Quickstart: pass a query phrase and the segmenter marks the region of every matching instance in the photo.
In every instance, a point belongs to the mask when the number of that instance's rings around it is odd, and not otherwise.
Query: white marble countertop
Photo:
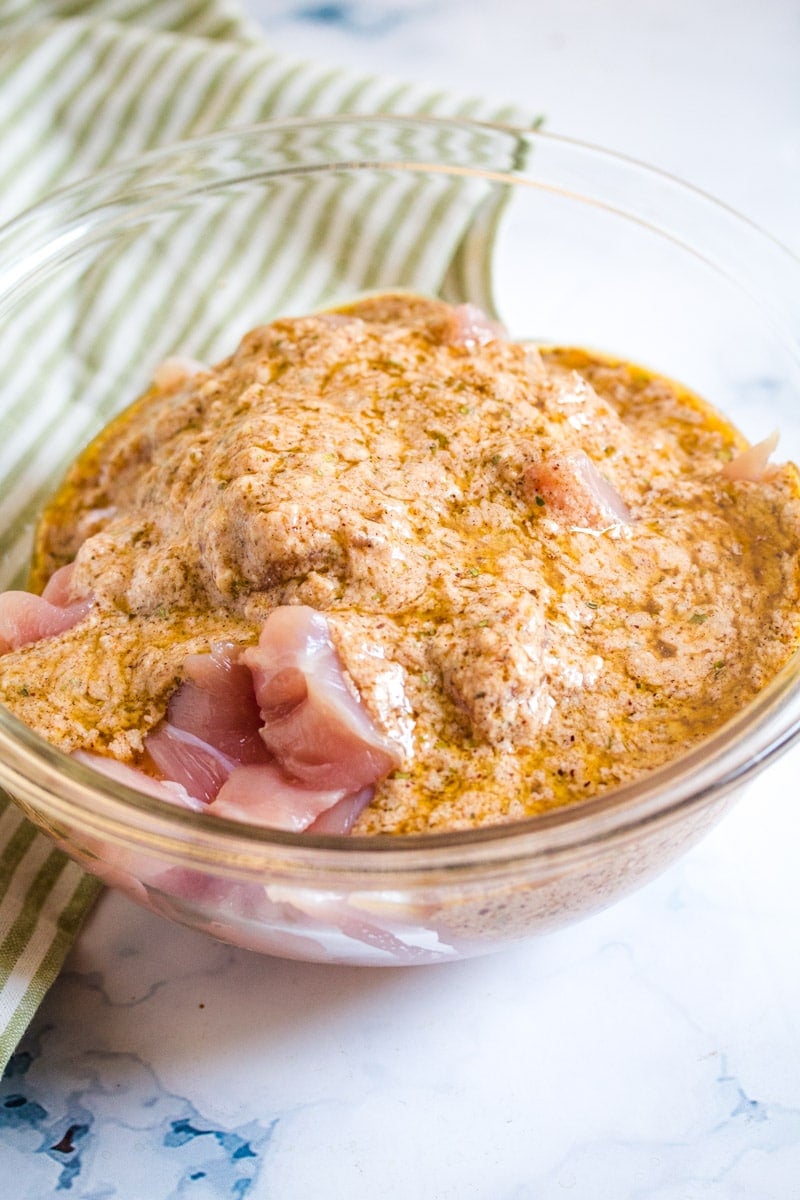
[[[800,1196],[800,796],[800,748],[760,775],[734,813],[675,867],[628,899],[570,929],[497,956],[450,965],[376,971],[306,965],[259,958],[157,920],[111,892],[103,896],[0,1086],[0,1193],[35,1200],[63,1191],[81,1200],[245,1197],[261,1200],[618,1200],[797,1200]],[[515,102],[545,113],[549,128],[644,158],[715,193],[800,251],[800,8],[787,0],[491,0],[353,0],[349,3],[249,0],[275,48]]]

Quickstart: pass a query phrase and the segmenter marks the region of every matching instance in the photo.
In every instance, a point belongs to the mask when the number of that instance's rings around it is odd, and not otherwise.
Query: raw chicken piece
[[[777,447],[779,440],[779,435],[776,430],[768,437],[742,451],[722,467],[721,473],[724,478],[733,481],[739,481],[760,482],[768,478],[776,469],[768,460]]]
[[[523,495],[546,515],[575,526],[596,529],[631,524],[631,514],[624,500],[616,490],[600,473],[585,453],[581,450],[532,462],[525,470],[522,483]]]
[[[183,666],[185,680],[171,698],[166,717],[171,725],[195,735],[233,760],[237,765],[269,761],[270,756],[259,734],[261,719],[250,670],[240,660],[240,650],[230,644],[216,643],[209,654],[196,654],[186,657]]]
[[[242,661],[251,669],[263,724],[261,737],[287,775],[315,789],[342,789],[342,795],[353,793],[382,779],[401,762],[401,750],[379,731],[364,708],[349,689],[330,638],[326,618],[307,606],[282,606],[273,611],[264,624],[258,645],[243,652]]]
[[[179,783],[167,780],[159,780],[136,768],[112,758],[85,751],[77,750],[72,753],[72,757],[95,770],[132,788],[146,794],[195,811],[201,811],[206,807],[202,802],[192,795]]]
[[[165,779],[173,781],[183,786],[190,794],[207,803],[213,800],[226,780],[238,765],[235,761],[207,742],[191,733],[171,725],[168,721],[164,721],[145,737],[145,747],[150,757]]]
[[[54,572],[41,596],[21,590],[12,590],[0,593],[0,653],[4,653],[69,630],[87,615],[92,605],[91,596],[70,601],[70,583],[74,565],[70,563]]]
[[[243,765],[232,772],[209,807],[209,812],[214,815],[274,828],[302,832],[319,816],[344,799],[344,789],[327,790],[317,789],[286,779],[275,764]]]
[[[464,303],[453,308],[453,319],[448,339],[450,344],[468,349],[473,349],[506,337],[505,332],[500,323],[491,319],[478,307],[471,303]]]
[[[313,825],[317,833],[346,834],[373,794],[373,783],[390,770],[399,754],[381,734],[348,688],[328,634],[327,620],[313,610],[294,606],[276,610],[265,623],[259,645],[242,652],[230,645],[217,644],[208,655],[190,655],[184,662],[185,681],[171,698],[166,720],[145,738],[146,751],[160,772],[209,805],[209,811],[232,819],[298,832]]]
[[[374,790],[371,786],[346,797],[321,813],[307,828],[307,832],[329,835],[346,835],[350,833],[359,815],[373,797]]]

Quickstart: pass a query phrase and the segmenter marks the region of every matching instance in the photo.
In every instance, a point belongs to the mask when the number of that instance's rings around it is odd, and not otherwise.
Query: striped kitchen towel
[[[188,225],[179,234],[195,238],[194,277],[176,295],[167,257],[155,245],[64,290],[45,285],[20,318],[3,319],[0,346],[0,475],[6,482],[0,525],[1,587],[18,584],[30,549],[30,528],[47,488],[103,417],[104,393],[113,398],[122,379],[129,395],[139,372],[173,350],[213,356],[222,350],[219,317],[204,285],[223,271],[231,281],[223,302],[236,310],[241,330],[280,311],[322,304],[342,278],[324,277],[292,258],[293,237],[328,239],[331,261],[353,292],[384,282],[375,265],[394,254],[393,283],[489,303],[488,274],[492,227],[502,200],[463,188],[408,192],[408,182],[387,181],[380,205],[356,184],[345,192],[340,181],[327,192],[293,193],[285,222],[255,239],[210,237],[211,231]],[[0,0],[0,223],[11,219],[52,190],[153,148],[218,130],[280,117],[394,113],[532,123],[519,111],[277,55],[231,0]],[[63,961],[98,886],[30,825],[11,801],[0,795],[0,1068],[4,1066]],[[164,291],[164,311],[137,315],[136,295],[142,284]],[[0,229],[0,275],[8,267],[1,250],[24,239],[24,221],[10,237]],[[57,338],[69,338],[71,371],[49,371],[63,349]],[[264,220],[243,198],[238,225]],[[122,332],[114,318],[126,313]]]

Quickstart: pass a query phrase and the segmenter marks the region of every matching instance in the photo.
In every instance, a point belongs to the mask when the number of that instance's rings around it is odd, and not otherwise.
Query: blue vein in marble
[[[0,1127],[9,1128],[29,1127],[38,1129],[43,1121],[48,1115],[46,1110],[36,1102],[28,1100],[23,1094],[11,1093],[5,1097],[0,1108]]]
[[[721,1069],[716,1082],[727,1090],[732,1090],[737,1098],[737,1102],[731,1109],[729,1119],[743,1117],[746,1122],[763,1122],[769,1120],[769,1111],[767,1105],[757,1100],[752,1099],[747,1095],[736,1077],[728,1073],[726,1056],[721,1054]]]
[[[176,1197],[196,1195],[200,1179],[218,1196],[242,1200],[257,1181],[265,1151],[280,1118],[265,1124],[253,1120],[236,1129],[224,1129],[206,1119],[188,1099],[164,1090],[154,1071],[134,1054],[90,1052],[81,1056],[81,1075],[85,1075],[90,1063],[88,1084],[62,1097],[59,1117],[53,1117],[41,1101],[49,1094],[45,1077],[41,1095],[37,1096],[36,1071],[30,1071],[41,1057],[40,1067],[47,1061],[40,1044],[51,1026],[44,1026],[26,1036],[25,1046],[11,1058],[0,1093],[0,1135],[37,1154],[44,1154],[60,1167],[53,1191],[70,1191],[85,1169],[89,1175],[98,1151],[103,1149],[110,1132],[108,1119],[103,1116],[102,1101],[111,1088],[127,1092],[134,1109],[152,1111],[154,1118],[149,1130],[152,1151],[159,1145],[175,1154],[177,1180]],[[110,1123],[120,1133],[131,1128],[118,1118]],[[91,1186],[94,1181],[81,1177],[79,1186]],[[39,1146],[31,1146],[31,1134],[38,1138]],[[90,1109],[99,1104],[96,1118]]]
[[[278,1122],[278,1117],[265,1128],[253,1122],[238,1132],[221,1130],[208,1125],[187,1101],[193,1116],[170,1121],[162,1143],[167,1148],[177,1149],[202,1138],[207,1138],[224,1152],[222,1160],[209,1158],[199,1164],[195,1162],[179,1182],[177,1195],[192,1195],[191,1184],[201,1179],[207,1180],[220,1196],[229,1195],[239,1200],[247,1194],[257,1177],[261,1153],[267,1145]],[[258,1138],[258,1150],[252,1143]]]
[[[401,7],[390,8],[378,15],[368,5],[347,3],[320,3],[301,7],[292,14],[295,19],[335,28],[352,35],[367,36],[379,36],[392,31],[404,22],[407,15]]]
[[[256,1156],[249,1143],[243,1140],[239,1135],[211,1129],[199,1129],[192,1125],[187,1118],[171,1122],[171,1130],[164,1136],[164,1145],[168,1147],[174,1147],[182,1145],[196,1137],[209,1136],[216,1140],[223,1149],[229,1153],[232,1161],[240,1158]]]
[[[36,1131],[42,1138],[36,1153],[44,1153],[60,1165],[61,1169],[56,1184],[56,1190],[69,1190],[82,1168],[81,1154],[77,1145],[90,1131],[94,1119],[82,1109],[83,1119],[66,1123],[60,1120],[48,1123],[48,1112],[42,1105],[20,1093],[11,1093],[5,1097],[0,1106],[0,1128]]]
[[[61,1167],[54,1190],[69,1190],[75,1178],[80,1174],[82,1163],[79,1144],[90,1131],[93,1119],[90,1113],[78,1103],[67,1123],[62,1120],[48,1121],[49,1113],[42,1104],[18,1091],[9,1091],[0,1104],[0,1130],[16,1131],[23,1134],[28,1131],[37,1133],[41,1139],[35,1153],[43,1153]],[[26,1076],[41,1052],[41,1038],[52,1026],[43,1026],[36,1036],[28,1036],[26,1049],[17,1051],[10,1060],[3,1078],[6,1082]]]
[[[612,1136],[573,1144],[546,1174],[537,1178],[537,1196],[552,1197],[567,1189],[576,1196],[593,1195],[597,1177],[617,1171],[628,1181],[615,1193],[626,1200],[649,1200],[654,1195],[707,1195],[722,1196],[743,1195],[738,1167],[749,1158],[784,1152],[800,1141],[800,1110],[776,1102],[767,1104],[749,1097],[738,1078],[728,1071],[725,1055],[720,1054],[720,1071],[709,1083],[716,1092],[718,1119],[688,1132],[685,1137],[624,1140]],[[528,1192],[510,1194],[507,1200],[524,1200]],[[794,1200],[800,1192],[786,1193],[786,1200]]]
[[[34,1056],[28,1050],[16,1052],[10,1059],[5,1071],[3,1078],[8,1079],[19,1076],[24,1076],[27,1072],[31,1064],[34,1060]]]

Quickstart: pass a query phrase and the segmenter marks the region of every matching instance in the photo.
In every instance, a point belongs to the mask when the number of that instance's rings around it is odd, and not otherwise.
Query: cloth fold
[[[438,191],[387,178],[378,206],[360,181],[337,180],[309,195],[298,188],[287,196],[287,225],[266,235],[252,198],[242,198],[237,227],[254,236],[222,241],[200,222],[180,228],[183,240],[192,239],[191,276],[178,299],[169,289],[171,258],[156,243],[86,274],[67,296],[42,289],[41,318],[56,308],[63,327],[49,336],[66,339],[80,365],[69,380],[49,377],[27,321],[6,320],[0,342],[0,441],[14,440],[13,470],[23,463],[22,483],[0,509],[0,554],[6,566],[0,585],[11,587],[30,550],[30,523],[52,479],[91,433],[74,401],[77,393],[94,420],[103,413],[103,397],[123,384],[132,398],[137,360],[162,352],[221,353],[219,303],[235,307],[240,331],[287,308],[312,308],[345,284],[354,291],[387,282],[490,305],[491,240],[503,200],[501,191],[442,186]],[[0,195],[0,221],[7,221],[55,189],[151,149],[224,129],[285,117],[385,113],[469,118],[531,126],[530,116],[515,109],[275,54],[232,0],[36,0],[0,0],[0,149],[4,166]],[[30,824],[14,803],[0,795],[0,1070],[4,1066],[59,968],[99,886]],[[155,321],[152,307],[138,319],[133,281],[145,279],[170,299]],[[336,278],[291,253],[310,238],[326,240]],[[212,302],[203,288],[224,269],[231,281],[222,300]],[[41,435],[67,414],[66,433],[53,449]],[[125,331],[120,342],[112,316],[125,304]],[[32,358],[40,373],[15,369],[22,353]],[[28,420],[30,397],[34,395],[42,421]],[[221,259],[219,244],[231,247]]]

